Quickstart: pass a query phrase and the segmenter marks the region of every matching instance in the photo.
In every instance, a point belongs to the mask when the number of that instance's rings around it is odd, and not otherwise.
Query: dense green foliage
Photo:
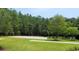
[[[61,15],[55,15],[55,16],[50,18],[46,18],[39,16],[33,16],[29,14],[23,14],[20,12],[15,11],[17,10],[11,9],[1,8],[0,11],[0,35],[30,35],[34,36],[32,35],[39,36],[64,36],[65,37],[70,36],[75,37],[79,35],[79,17],[75,18],[68,18],[64,17]]]

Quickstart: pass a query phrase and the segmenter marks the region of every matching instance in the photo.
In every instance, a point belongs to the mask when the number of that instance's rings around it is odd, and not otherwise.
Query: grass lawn
[[[59,43],[45,42],[33,42],[29,40],[31,39],[26,39],[18,38],[14,39],[16,38],[3,37],[1,37],[0,40],[0,45],[3,49],[4,48],[5,51],[64,51],[69,49],[70,48],[75,46],[79,47],[79,44],[66,44],[62,43],[64,44]],[[1,39],[2,39],[2,40],[1,41]]]

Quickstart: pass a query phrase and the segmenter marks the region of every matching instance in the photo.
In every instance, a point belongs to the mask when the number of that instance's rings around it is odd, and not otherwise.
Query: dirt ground
[[[47,37],[35,36],[11,36],[14,38],[23,38],[34,39],[47,39]]]

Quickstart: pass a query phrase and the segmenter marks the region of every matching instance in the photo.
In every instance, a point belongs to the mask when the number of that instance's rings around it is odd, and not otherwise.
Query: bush
[[[48,40],[51,41],[58,41],[62,40],[62,37],[49,37]]]
[[[59,37],[55,37],[53,41],[60,41],[61,39]]]
[[[72,47],[66,50],[69,51],[79,51],[79,47],[73,46],[75,47]]]

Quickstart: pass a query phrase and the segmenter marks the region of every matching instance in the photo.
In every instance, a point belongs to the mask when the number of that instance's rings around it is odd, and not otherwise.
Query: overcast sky
[[[39,15],[43,17],[51,17],[57,14],[62,15],[65,17],[70,17],[68,18],[75,17],[79,16],[79,8],[16,8],[17,11],[21,11],[23,14],[27,14],[28,13],[34,16],[38,16]]]

